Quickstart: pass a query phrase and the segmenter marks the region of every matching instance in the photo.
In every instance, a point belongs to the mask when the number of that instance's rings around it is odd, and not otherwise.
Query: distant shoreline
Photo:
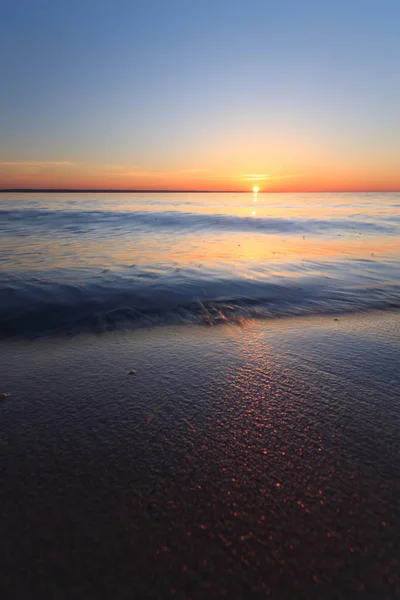
[[[247,190],[196,190],[174,189],[170,190],[166,189],[76,189],[54,188],[1,188],[0,193],[10,192],[27,193],[239,193],[250,194],[254,193],[251,189]],[[322,194],[341,193],[351,194],[358,193],[400,193],[400,190],[329,190],[331,191],[318,190],[304,191],[306,190],[292,191],[260,190],[258,193],[289,194],[307,194],[318,193]]]
[[[121,189],[69,189],[57,188],[51,189],[45,188],[41,189],[33,188],[7,188],[5,189],[0,189],[0,193],[7,192],[13,192],[30,193],[35,192],[48,193],[52,192],[63,193],[254,193],[250,190],[248,191],[242,190],[180,190],[172,189],[174,190],[162,189],[127,189],[129,190]]]

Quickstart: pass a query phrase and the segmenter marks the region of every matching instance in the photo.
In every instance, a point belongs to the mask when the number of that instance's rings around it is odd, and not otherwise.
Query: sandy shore
[[[10,394],[0,402],[1,562],[0,594],[3,599],[174,598],[392,598],[400,596],[400,313],[371,313],[359,316],[292,319],[251,323],[246,326],[182,327],[0,344],[1,393]]]

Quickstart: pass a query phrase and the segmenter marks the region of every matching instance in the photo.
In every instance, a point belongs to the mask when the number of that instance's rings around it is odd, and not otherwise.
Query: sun
[[[254,186],[253,188],[253,192],[256,193],[260,192],[259,191],[259,187],[258,186]]]

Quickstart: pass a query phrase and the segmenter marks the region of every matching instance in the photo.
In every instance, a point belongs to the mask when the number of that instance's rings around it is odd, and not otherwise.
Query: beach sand
[[[49,599],[202,598],[400,598],[400,312],[329,317],[293,318],[214,327],[186,326],[0,343],[2,400],[0,404],[1,564],[0,593],[3,600],[33,598]]]

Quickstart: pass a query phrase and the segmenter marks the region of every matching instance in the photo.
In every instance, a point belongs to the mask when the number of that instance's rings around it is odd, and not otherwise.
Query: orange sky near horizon
[[[313,173],[311,169],[290,173],[254,170],[232,171],[203,168],[192,168],[173,170],[140,169],[123,165],[75,163],[71,161],[0,161],[0,189],[66,189],[171,190],[200,191],[251,191],[256,184],[261,192],[307,192],[318,191],[322,192],[347,191],[400,191],[400,171],[389,165],[384,169],[367,169],[338,166],[323,169],[322,165],[318,165]]]

